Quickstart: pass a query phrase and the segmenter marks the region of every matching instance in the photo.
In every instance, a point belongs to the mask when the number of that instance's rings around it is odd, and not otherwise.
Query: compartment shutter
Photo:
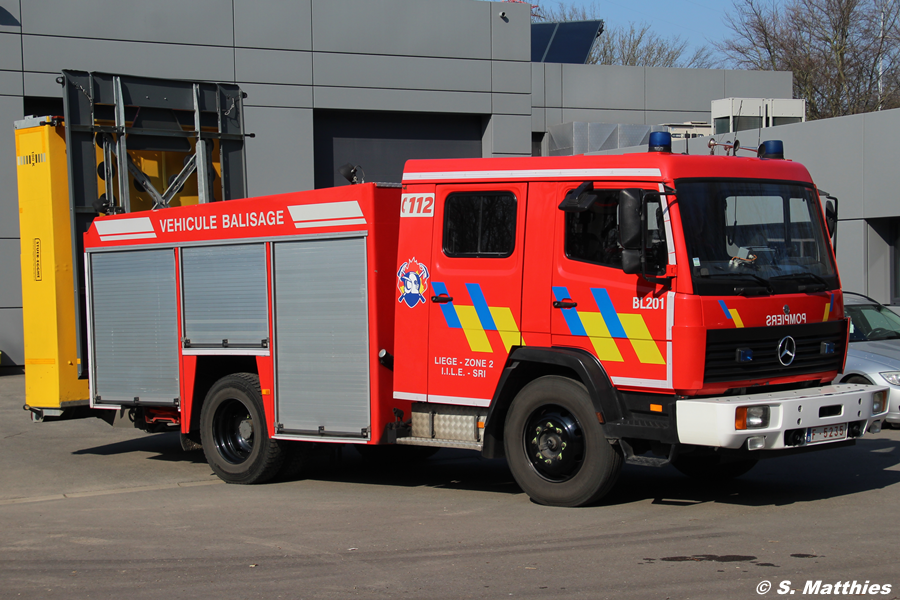
[[[91,304],[92,308],[94,391],[100,402],[117,404],[139,402],[174,404],[179,395],[178,360],[178,333],[174,251],[170,249],[97,253],[91,255]]]
[[[227,347],[262,347],[267,345],[268,337],[266,254],[264,244],[246,244],[186,248],[182,250],[182,268],[185,338],[190,341],[190,347],[223,347],[223,340],[227,340]]]
[[[277,418],[285,432],[344,437],[368,437],[361,432],[369,427],[369,376],[366,256],[366,239],[361,237],[277,243],[274,246],[276,374],[277,382]]]

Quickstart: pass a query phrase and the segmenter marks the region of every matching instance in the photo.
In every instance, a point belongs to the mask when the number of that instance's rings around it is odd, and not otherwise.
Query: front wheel
[[[510,469],[519,486],[538,504],[574,507],[589,504],[598,500],[612,488],[621,469],[622,453],[606,439],[586,388],[579,382],[559,376],[545,376],[526,385],[515,398],[505,423],[504,446]]]
[[[240,373],[223,377],[213,385],[206,397],[201,414],[201,434],[202,446],[209,465],[220,478],[229,483],[247,484],[262,483],[272,478],[280,468],[284,458],[279,442],[269,438],[258,376],[250,373]]]

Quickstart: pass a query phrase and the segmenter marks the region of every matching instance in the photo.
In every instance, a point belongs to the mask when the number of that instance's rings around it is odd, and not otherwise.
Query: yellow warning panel
[[[69,206],[65,134],[63,125],[36,124],[22,128],[17,123],[16,146],[20,233],[26,388],[26,402],[36,408],[58,408],[72,402],[87,400],[89,396],[88,381],[78,379],[78,370],[72,246]]]

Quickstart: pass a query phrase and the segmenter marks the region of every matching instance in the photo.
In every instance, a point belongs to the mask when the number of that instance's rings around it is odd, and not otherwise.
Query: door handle
[[[452,302],[453,298],[447,295],[442,295],[438,296],[432,296],[431,300],[434,303],[445,303]]]
[[[553,307],[555,308],[562,309],[566,309],[573,308],[577,307],[577,302],[569,300],[571,301],[553,301]]]

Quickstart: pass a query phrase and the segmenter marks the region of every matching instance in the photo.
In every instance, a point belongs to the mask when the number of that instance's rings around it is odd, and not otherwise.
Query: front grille
[[[707,334],[707,340],[704,379],[705,383],[767,379],[839,370],[843,363],[843,353],[846,346],[846,321],[831,321],[829,322],[769,327],[709,330]],[[796,355],[792,365],[784,366],[779,362],[777,354],[778,344],[786,336],[792,336],[796,342]],[[737,362],[736,355],[738,349],[751,349],[753,358],[751,362]],[[821,354],[822,342],[834,343],[835,352],[831,354]]]

